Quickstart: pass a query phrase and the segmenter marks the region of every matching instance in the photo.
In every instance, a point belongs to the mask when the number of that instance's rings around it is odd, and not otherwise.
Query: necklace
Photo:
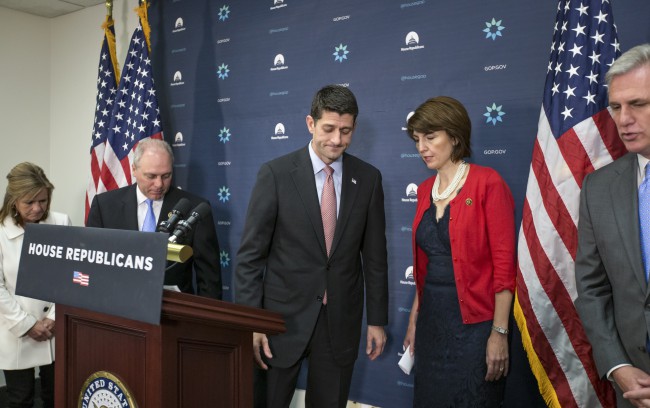
[[[432,190],[432,198],[435,202],[444,200],[448,198],[457,188],[464,175],[466,167],[468,166],[465,161],[461,161],[460,165],[458,167],[453,179],[447,188],[440,195],[439,190],[440,180],[440,176],[436,177]]]

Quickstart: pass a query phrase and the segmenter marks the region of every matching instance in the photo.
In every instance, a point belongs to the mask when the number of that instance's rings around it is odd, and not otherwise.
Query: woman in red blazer
[[[504,379],[508,372],[508,325],[515,284],[515,243],[514,204],[509,188],[497,172],[489,168],[467,163],[462,159],[470,156],[471,121],[463,105],[453,98],[441,96],[428,100],[418,107],[408,122],[407,130],[427,167],[438,172],[418,187],[418,202],[413,225],[413,266],[417,289],[404,342],[415,359],[414,407],[467,407],[472,406],[499,407],[503,399]]]

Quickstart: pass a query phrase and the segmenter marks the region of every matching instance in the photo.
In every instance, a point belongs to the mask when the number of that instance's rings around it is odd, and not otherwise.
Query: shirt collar
[[[141,191],[137,185],[136,186],[136,190],[137,204],[140,205],[144,203],[147,198]],[[160,200],[153,200],[154,203],[160,202],[161,204],[163,200],[162,199]]]
[[[639,171],[638,178],[641,182],[645,177],[645,169],[646,165],[650,160],[650,159],[646,158],[640,154],[637,154],[637,156],[639,167]]]
[[[326,164],[320,159],[313,149],[311,140],[308,145],[308,148],[314,174],[318,173],[325,168]],[[342,175],[342,154],[337,160],[329,165],[334,169],[334,174]]]

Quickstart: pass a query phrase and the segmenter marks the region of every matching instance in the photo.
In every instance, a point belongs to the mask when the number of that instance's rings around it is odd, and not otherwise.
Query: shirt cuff
[[[615,366],[608,371],[607,374],[606,378],[610,381],[615,381],[611,378],[611,374],[617,369],[621,367],[627,366],[631,366],[631,364],[630,364],[624,363],[626,364],[620,364]]]

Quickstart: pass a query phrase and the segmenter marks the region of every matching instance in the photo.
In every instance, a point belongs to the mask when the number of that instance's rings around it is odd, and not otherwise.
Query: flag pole
[[[105,0],[106,12],[106,17],[105,21],[102,25],[103,30],[104,29],[107,40],[107,44],[110,52],[109,53],[113,67],[113,71],[115,74],[116,82],[119,82],[120,75],[120,71],[119,66],[116,55],[116,40],[114,30],[111,28],[115,25],[112,17],[113,5],[113,0]]]

